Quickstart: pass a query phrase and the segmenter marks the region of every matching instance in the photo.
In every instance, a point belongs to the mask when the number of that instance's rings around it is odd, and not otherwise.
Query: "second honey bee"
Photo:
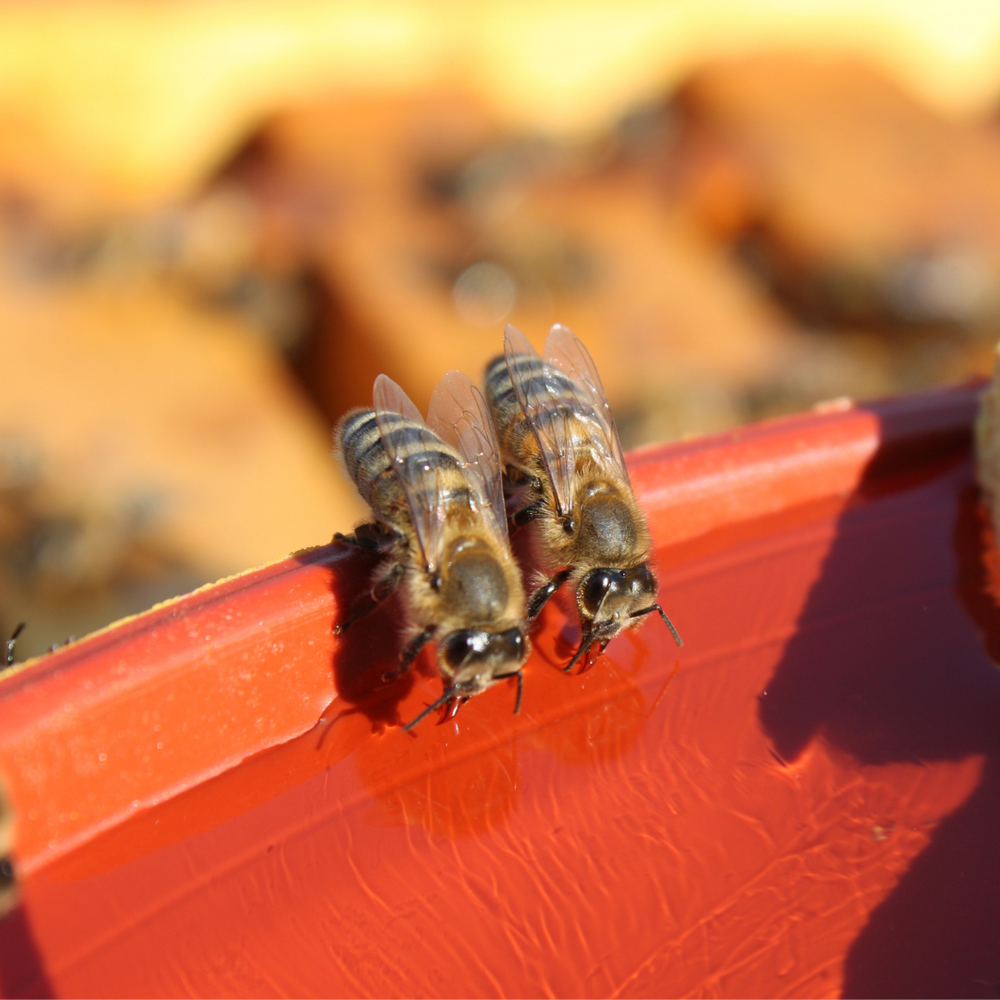
[[[486,396],[497,431],[501,456],[515,500],[514,525],[531,525],[536,558],[550,578],[528,601],[528,620],[534,620],[550,597],[566,583],[572,590],[582,629],[580,644],[566,668],[567,672],[598,643],[600,653],[621,630],[637,626],[648,613],[658,612],[679,646],[683,644],[674,626],[656,600],[658,583],[649,566],[652,542],[644,515],[634,496],[614,420],[598,373],[587,349],[568,328],[555,324],[546,339],[544,360],[514,326],[505,329],[505,353],[491,362],[486,371]]]
[[[338,627],[339,632],[399,588],[406,617],[406,643],[395,676],[407,670],[427,643],[436,642],[438,666],[445,684],[442,696],[403,728],[409,730],[435,709],[450,703],[454,708],[502,678],[518,678],[516,712],[520,710],[523,682],[521,668],[529,650],[525,629],[525,597],[518,569],[510,550],[496,440],[482,393],[464,374],[450,371],[436,387],[426,421],[400,387],[382,374],[375,382],[373,408],[348,412],[338,428],[338,441],[345,468],[374,514],[374,521],[359,526],[349,540],[383,556],[373,578],[369,601]]]

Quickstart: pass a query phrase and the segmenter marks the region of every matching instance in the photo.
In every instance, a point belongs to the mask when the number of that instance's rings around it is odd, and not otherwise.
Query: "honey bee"
[[[16,875],[11,856],[13,845],[13,813],[4,783],[0,780],[0,917],[4,916],[17,905],[18,899]]]
[[[659,584],[650,568],[651,540],[645,517],[634,496],[616,427],[599,375],[587,349],[569,329],[557,324],[548,333],[543,360],[519,330],[509,325],[505,331],[505,354],[492,360],[486,370],[486,396],[498,436],[502,463],[505,467],[515,527],[530,524],[536,560],[551,578],[529,598],[527,620],[533,621],[553,594],[567,582],[572,590],[581,625],[581,643],[564,670],[568,671],[599,642],[599,656],[619,631],[639,625],[647,613],[658,612],[680,647],[682,640],[656,598]]]
[[[525,620],[525,594],[509,542],[496,438],[482,392],[464,375],[454,370],[443,377],[433,393],[426,422],[401,388],[383,374],[374,381],[373,408],[350,411],[340,423],[337,435],[344,466],[375,518],[359,526],[346,540],[383,556],[373,577],[369,596],[335,631],[339,633],[399,588],[406,614],[406,640],[397,669],[383,676],[387,680],[407,671],[426,644],[436,642],[438,667],[444,681],[444,694],[403,728],[408,731],[438,707],[451,704],[453,714],[464,701],[502,679],[517,677],[516,713],[520,711],[523,689],[522,665],[529,651]]]
[[[9,638],[6,643],[6,650],[5,661],[0,666],[0,671],[4,670],[13,666],[15,657],[15,650],[18,638],[25,627],[26,623],[22,621],[16,627]]]

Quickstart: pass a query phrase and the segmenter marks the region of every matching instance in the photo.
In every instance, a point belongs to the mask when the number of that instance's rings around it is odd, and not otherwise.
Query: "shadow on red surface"
[[[929,845],[913,861],[889,896],[875,909],[846,956],[844,997],[1000,996],[1000,840],[1000,656],[1000,614],[989,569],[997,563],[995,540],[972,484],[967,453],[941,462],[956,465],[959,487],[938,488],[932,479],[925,490],[908,491],[882,505],[876,520],[865,507],[849,506],[838,522],[836,537],[776,671],[759,699],[759,717],[781,758],[793,763],[816,737],[865,766],[984,758],[980,782],[968,799],[948,816],[927,818],[933,829]],[[906,477],[894,455],[881,452],[871,464],[859,496],[871,496]],[[925,456],[921,475],[941,471]],[[952,591],[941,594],[940,580],[955,577]]]
[[[55,995],[47,976],[28,921],[22,908],[18,906],[0,922],[0,990],[5,997],[22,996],[49,998]]]

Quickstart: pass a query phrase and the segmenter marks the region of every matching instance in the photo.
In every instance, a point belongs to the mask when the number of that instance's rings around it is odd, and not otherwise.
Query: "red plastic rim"
[[[0,679],[0,764],[17,813],[16,847],[23,906],[0,927],[0,983],[7,994],[238,995],[279,993],[341,995],[838,995],[976,993],[1000,980],[999,921],[984,885],[1000,876],[991,837],[1000,818],[1000,796],[987,796],[995,772],[1000,676],[988,656],[996,611],[986,592],[992,551],[972,487],[968,445],[976,391],[970,388],[763,424],[731,435],[637,452],[629,463],[657,541],[662,601],[686,639],[679,654],[659,622],[615,642],[592,670],[569,678],[557,670],[573,633],[559,608],[548,611],[526,672],[524,713],[512,716],[513,690],[502,684],[469,703],[454,721],[402,733],[398,726],[436,695],[441,681],[419,674],[387,691],[378,679],[395,654],[395,626],[386,608],[335,643],[330,628],[369,571],[363,557],[328,546],[215,585],[109,628]]]

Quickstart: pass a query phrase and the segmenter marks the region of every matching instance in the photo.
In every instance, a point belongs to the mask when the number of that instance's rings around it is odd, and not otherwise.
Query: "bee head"
[[[517,677],[517,698],[513,714],[519,714],[523,692],[523,677],[521,666],[530,649],[522,628],[516,627],[499,633],[471,629],[457,630],[448,634],[438,643],[438,656],[440,669],[446,680],[445,690],[440,698],[402,728],[409,732],[429,714],[444,705],[451,703],[455,709],[470,697],[483,691],[497,681],[509,677]]]
[[[656,578],[645,563],[631,569],[612,569],[600,568],[592,570],[582,578],[577,590],[577,601],[583,618],[592,622],[593,631],[613,635],[629,624],[629,620],[635,612],[651,604],[655,599],[658,588]]]
[[[516,627],[499,633],[493,633],[471,629],[457,630],[447,635],[438,645],[438,656],[442,673],[452,680],[452,689],[466,695],[478,693],[500,678],[517,674],[528,653],[527,641],[522,628]]]

